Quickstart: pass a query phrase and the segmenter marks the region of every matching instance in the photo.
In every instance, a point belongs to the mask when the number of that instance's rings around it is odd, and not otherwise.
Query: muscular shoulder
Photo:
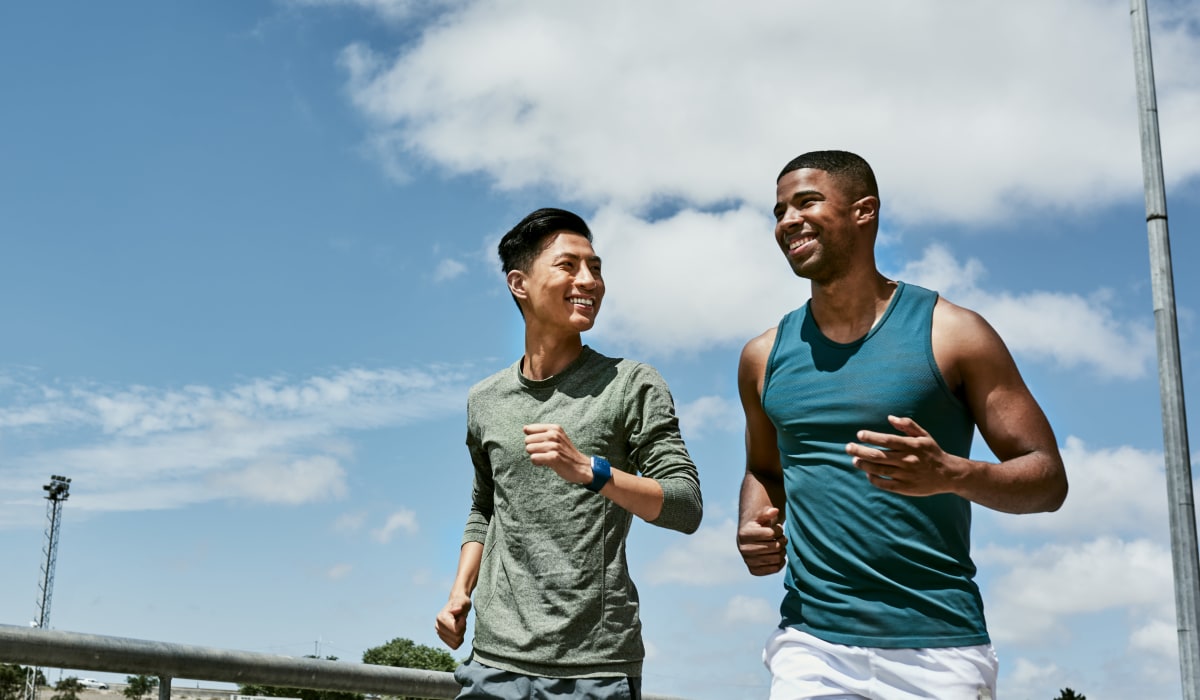
[[[749,341],[745,345],[740,355],[738,374],[739,384],[746,388],[753,386],[761,388],[766,366],[776,338],[778,327],[772,327]]]
[[[974,368],[1000,360],[1006,360],[1010,357],[1008,351],[999,335],[983,316],[976,312],[939,297],[934,308],[932,324],[932,344],[935,359],[950,387],[958,387],[964,378]]]

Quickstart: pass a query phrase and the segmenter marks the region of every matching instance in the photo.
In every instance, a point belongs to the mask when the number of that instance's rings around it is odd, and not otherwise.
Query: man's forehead
[[[777,199],[789,198],[799,193],[808,192],[827,194],[830,190],[835,188],[836,184],[827,171],[809,168],[803,168],[788,172],[778,179],[777,186]]]
[[[563,229],[546,235],[540,255],[551,255],[555,257],[565,256],[579,258],[598,259],[591,242],[584,235],[577,232]]]

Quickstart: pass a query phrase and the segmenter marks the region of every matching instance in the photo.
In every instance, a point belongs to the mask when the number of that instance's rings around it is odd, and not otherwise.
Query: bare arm
[[[1065,471],[1050,424],[1021,377],[1013,359],[1000,337],[980,315],[939,299],[934,312],[933,346],[935,358],[948,384],[962,397],[998,463],[967,459],[944,453],[923,428],[909,418],[889,417],[889,421],[902,435],[889,435],[861,430],[857,438],[866,445],[855,443],[847,446],[856,466],[868,473],[874,485],[886,490],[915,496],[952,492],[981,505],[1007,513],[1026,513],[1058,510],[1068,493]]]
[[[462,545],[456,576],[449,596],[449,600],[436,617],[435,630],[439,637],[452,649],[458,649],[464,641],[467,617],[471,606],[471,596],[477,584],[484,544],[470,540]]]
[[[747,343],[739,361],[738,378],[739,393],[746,420],[746,470],[741,489],[739,504],[738,548],[750,572],[758,576],[771,574],[781,570],[786,562],[785,539],[782,530],[785,510],[785,501],[781,466],[774,427],[762,409],[761,396],[766,364],[776,333],[774,328]]]
[[[560,425],[552,424],[532,424],[524,427],[526,438],[526,448],[533,464],[553,469],[563,480],[582,485],[591,484],[593,477],[591,458],[578,450]],[[613,468],[610,479],[599,492],[621,507],[647,521],[656,520],[660,515],[664,500],[662,487],[655,479],[633,474]]]

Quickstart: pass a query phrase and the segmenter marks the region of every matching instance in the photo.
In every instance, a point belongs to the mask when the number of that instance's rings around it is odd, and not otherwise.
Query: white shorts
[[[806,700],[812,698],[833,700],[995,700],[998,660],[991,644],[942,648],[898,649],[850,646],[830,643],[796,629],[785,627],[774,631],[767,641],[763,654],[764,663],[772,675],[770,700]]]

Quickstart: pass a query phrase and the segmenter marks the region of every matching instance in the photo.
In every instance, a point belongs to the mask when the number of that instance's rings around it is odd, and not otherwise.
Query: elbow
[[[1069,488],[1067,480],[1064,474],[1056,486],[1047,507],[1046,512],[1055,512],[1059,510],[1065,501],[1068,494]]]
[[[698,530],[702,520],[702,510],[697,510],[694,518],[690,518],[685,522],[681,524],[679,531],[688,535],[694,534]]]
[[[1041,512],[1057,512],[1064,503],[1068,494],[1069,487],[1065,469],[1060,460],[1057,464],[1057,469],[1052,473],[1047,481],[1047,487],[1041,505]]]
[[[673,497],[664,498],[660,511],[653,520],[647,520],[651,524],[690,535],[698,531],[703,515],[703,502],[697,483],[693,489],[686,490],[682,493],[675,493]]]

